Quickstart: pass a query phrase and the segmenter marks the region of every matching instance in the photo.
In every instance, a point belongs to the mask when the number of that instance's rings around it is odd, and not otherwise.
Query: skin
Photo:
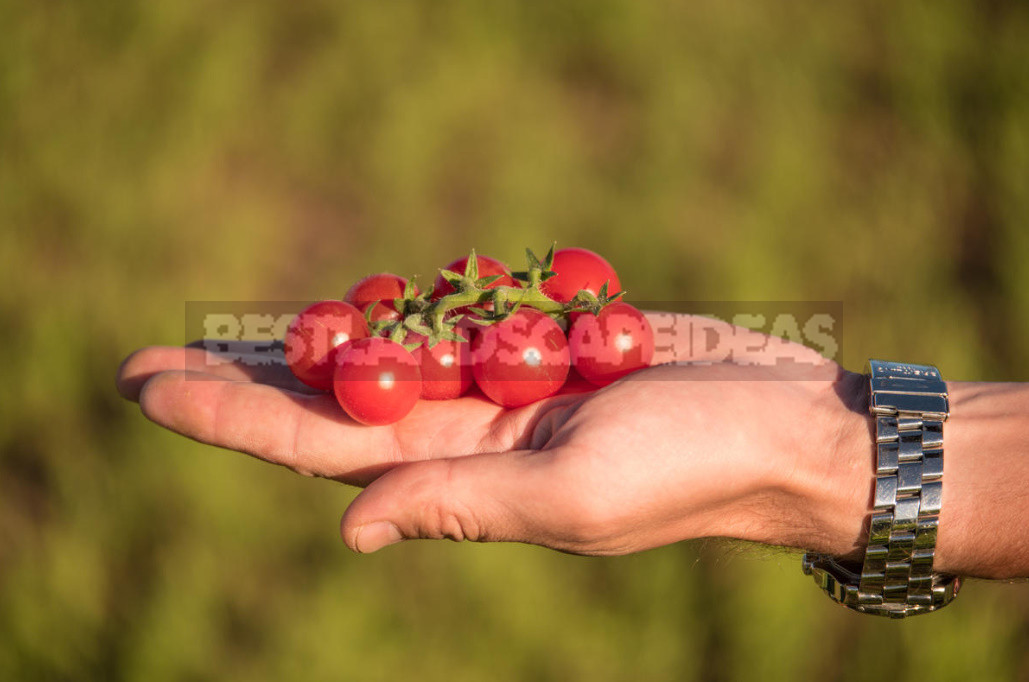
[[[239,451],[306,475],[323,477],[366,488],[342,515],[341,534],[350,549],[368,553],[407,538],[526,542],[582,555],[622,555],[697,537],[727,537],[861,558],[865,543],[874,477],[874,431],[867,409],[867,381],[802,346],[706,319],[666,313],[648,313],[656,338],[654,366],[604,388],[585,392],[580,385],[528,406],[505,410],[476,393],[450,401],[423,401],[401,422],[383,427],[364,427],[346,417],[331,394],[316,394],[294,379],[279,357],[271,364],[221,358],[198,347],[147,347],[123,361],[117,377],[118,390],[155,423],[204,443]],[[949,383],[952,416],[944,427],[946,471],[935,570],[989,578],[1029,577],[1029,498],[1024,492],[1029,476],[1029,389],[1023,384]],[[696,341],[709,331],[721,335],[714,351]]]

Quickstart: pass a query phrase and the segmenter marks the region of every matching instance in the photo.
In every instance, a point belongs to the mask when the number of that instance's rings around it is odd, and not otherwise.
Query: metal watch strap
[[[948,604],[957,593],[961,582],[957,577],[933,573],[933,564],[942,494],[943,454],[943,423],[950,413],[946,385],[935,367],[870,360],[868,370],[870,381],[869,409],[876,422],[876,482],[867,549],[862,566],[849,565],[829,555],[810,553],[804,555],[802,567],[834,600],[858,611],[897,618],[933,611]]]

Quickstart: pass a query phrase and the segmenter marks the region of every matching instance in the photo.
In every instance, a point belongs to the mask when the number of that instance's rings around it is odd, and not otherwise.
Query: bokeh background
[[[149,424],[112,386],[119,359],[142,344],[182,344],[185,300],[298,300],[339,297],[356,277],[383,269],[430,278],[438,267],[470,249],[517,262],[525,246],[583,245],[609,256],[635,300],[837,300],[845,304],[843,362],[855,370],[870,356],[937,362],[948,379],[1029,379],[1029,228],[1029,5],[1017,2],[813,2],[574,0],[546,3],[97,0],[88,3],[0,0],[0,422],[0,679],[191,680],[566,680],[873,679],[996,680],[1029,679],[1029,586],[970,582],[959,601],[939,614],[902,623],[857,616],[831,604],[800,571],[798,554],[704,541],[609,560],[571,557],[532,547],[411,543],[368,557],[353,556],[338,539],[336,522],[355,491],[184,440]]]

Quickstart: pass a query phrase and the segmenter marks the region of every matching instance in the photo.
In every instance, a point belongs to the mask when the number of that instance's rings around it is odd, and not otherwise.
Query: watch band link
[[[935,367],[870,360],[869,364],[870,394],[869,409],[876,422],[876,479],[867,550],[861,568],[847,566],[829,555],[805,554],[802,566],[834,600],[859,611],[897,618],[937,610],[952,600],[961,585],[959,579],[932,572],[942,494],[943,454],[943,424],[949,413],[946,385]]]

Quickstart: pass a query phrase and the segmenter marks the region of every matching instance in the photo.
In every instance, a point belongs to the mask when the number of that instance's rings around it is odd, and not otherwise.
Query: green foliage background
[[[137,346],[182,343],[184,300],[299,300],[338,296],[359,276],[384,269],[424,276],[468,248],[516,261],[524,246],[583,245],[610,256],[635,300],[842,300],[845,364],[856,370],[868,356],[935,361],[949,379],[1029,379],[1024,340],[1029,328],[1029,5],[1015,2],[703,2],[576,0],[544,3],[114,0],[73,3],[0,1],[0,339],[5,357],[0,384],[0,679],[189,680],[193,679],[536,680],[878,679],[890,667],[898,680],[1029,680],[1029,596],[1025,585],[970,583],[954,607],[902,624],[857,616],[831,605],[803,575],[796,554],[693,542],[620,559],[586,559],[529,547],[410,543],[366,558],[350,554],[337,538],[336,521],[355,492],[187,441],[154,427],[115,394],[112,380],[120,359]]]

